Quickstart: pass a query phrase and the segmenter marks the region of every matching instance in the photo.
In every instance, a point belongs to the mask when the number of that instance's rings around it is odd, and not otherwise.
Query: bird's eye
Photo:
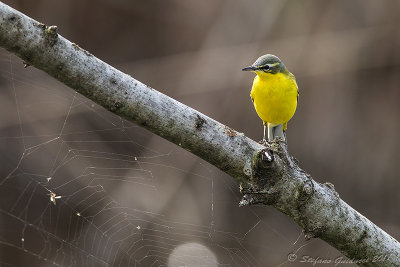
[[[265,72],[266,72],[270,69],[269,65],[265,65],[264,67],[263,65],[261,69]]]

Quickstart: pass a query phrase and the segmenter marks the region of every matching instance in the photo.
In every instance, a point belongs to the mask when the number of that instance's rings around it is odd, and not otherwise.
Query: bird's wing
[[[298,103],[299,95],[299,88],[298,88],[295,76],[291,73],[289,71],[289,75],[293,80],[296,86],[297,90],[297,101]]]
[[[253,97],[254,89],[253,91],[255,81],[257,77],[257,75],[254,77],[253,84],[250,94],[250,97],[253,103],[254,103],[254,95]]]

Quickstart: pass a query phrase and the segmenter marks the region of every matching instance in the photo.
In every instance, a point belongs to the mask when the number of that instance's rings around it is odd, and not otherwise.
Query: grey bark
[[[273,206],[290,217],[302,227],[307,238],[321,238],[361,266],[400,266],[400,243],[343,201],[330,183],[320,184],[299,168],[295,159],[290,156],[284,141],[278,140],[265,146],[253,141],[242,134],[155,90],[103,62],[88,52],[58,34],[56,26],[46,26],[0,2],[0,46],[17,55],[27,64],[39,68],[110,111],[142,126],[154,133],[178,145],[209,162],[228,174],[238,181],[244,194],[241,205],[262,203]]]

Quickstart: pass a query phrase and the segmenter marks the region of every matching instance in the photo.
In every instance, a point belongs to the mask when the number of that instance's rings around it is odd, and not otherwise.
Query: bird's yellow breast
[[[250,95],[253,101],[257,113],[264,123],[277,124],[286,124],[293,116],[297,107],[298,89],[294,76],[292,74],[278,73],[274,74],[257,72],[257,76],[255,77]]]

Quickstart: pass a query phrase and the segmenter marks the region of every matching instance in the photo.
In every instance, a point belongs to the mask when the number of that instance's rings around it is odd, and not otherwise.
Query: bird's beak
[[[249,66],[244,68],[243,67],[242,71],[254,71],[258,69],[257,67],[253,66]]]

